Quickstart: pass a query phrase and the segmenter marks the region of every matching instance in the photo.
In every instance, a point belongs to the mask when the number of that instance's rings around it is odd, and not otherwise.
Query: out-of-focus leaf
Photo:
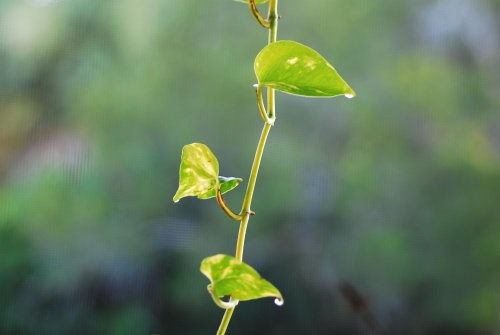
[[[200,270],[210,281],[209,289],[214,296],[220,298],[220,297],[229,296],[234,299],[242,301],[251,300],[268,297],[273,297],[277,299],[277,303],[282,303],[283,297],[277,288],[269,282],[261,277],[252,267],[228,255],[219,254],[204,259],[201,264]]]
[[[288,93],[298,95],[316,97],[333,97],[339,95],[344,95],[350,98],[355,96],[355,93],[349,86],[340,76],[331,64],[330,64],[316,51],[302,44],[292,41],[278,41],[267,46],[258,54],[255,60],[254,67],[257,78],[260,85],[276,89]]]

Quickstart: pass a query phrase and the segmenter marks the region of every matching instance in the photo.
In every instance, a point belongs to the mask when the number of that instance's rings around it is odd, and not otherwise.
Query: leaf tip
[[[345,90],[344,96],[349,99],[351,99],[355,97],[356,96],[356,92],[352,89],[353,88],[347,87],[346,92]]]
[[[182,197],[182,196],[179,195],[179,191],[178,190],[172,199],[174,203],[178,203]]]

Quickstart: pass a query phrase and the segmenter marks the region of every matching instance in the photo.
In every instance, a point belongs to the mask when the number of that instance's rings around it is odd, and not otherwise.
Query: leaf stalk
[[[260,12],[259,11],[255,2],[255,0],[248,0],[249,7],[252,13],[262,27],[269,29],[271,25],[270,21],[264,18]]]
[[[240,300],[235,300],[231,299],[227,302],[226,302],[222,300],[217,296],[216,295],[211,286],[212,285],[207,285],[207,289],[216,305],[223,309],[227,310],[229,309],[233,309],[238,305],[239,301]]]
[[[257,100],[258,104],[258,108],[262,118],[265,122],[271,125],[274,125],[275,119],[276,119],[274,114],[271,115],[271,114],[267,112],[265,107],[264,104],[262,91],[262,87],[259,85],[256,90]]]
[[[237,214],[232,211],[225,201],[220,190],[220,186],[217,186],[216,196],[217,202],[221,209],[232,219],[236,221],[240,221],[242,220],[242,216],[241,214]]]

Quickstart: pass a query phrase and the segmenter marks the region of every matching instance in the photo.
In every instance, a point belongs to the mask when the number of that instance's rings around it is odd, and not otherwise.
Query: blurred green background
[[[214,334],[222,315],[206,291],[207,280],[198,272],[201,259],[217,253],[233,253],[238,226],[219,210],[215,202],[188,198],[175,205],[170,200],[177,189],[181,146],[197,141],[207,144],[219,159],[222,175],[247,178],[262,124],[255,104],[253,59],[266,42],[266,31],[259,27],[244,5],[228,0],[0,0],[0,334]],[[270,134],[252,208],[257,212],[248,230],[245,259],[279,288],[287,301],[280,309],[270,299],[240,304],[230,326],[229,334],[382,334],[369,326],[376,323],[388,334],[500,334],[500,0],[318,0],[298,1],[282,0],[279,39],[293,39],[315,48],[337,68],[359,95],[354,99],[313,99],[277,94],[278,121]],[[246,184],[225,197],[234,208],[239,208]]]

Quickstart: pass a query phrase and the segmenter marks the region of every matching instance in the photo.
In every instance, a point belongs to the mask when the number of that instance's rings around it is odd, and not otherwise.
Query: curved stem
[[[250,208],[252,200],[258,173],[266,142],[268,136],[272,125],[266,122],[264,126],[259,140],[254,159],[245,196],[242,207],[242,218],[240,224],[236,248],[236,258],[242,262],[243,257],[245,237],[250,216],[252,212]],[[277,7],[278,9],[278,0],[270,0],[269,5],[269,11],[268,15],[269,29],[268,44],[276,42],[277,38],[278,18]],[[235,306],[226,310],[218,330],[217,335],[223,335],[225,334],[235,308]],[[275,117],[275,95],[273,89],[268,89],[267,100],[267,115],[274,119]],[[255,4],[255,0],[249,0],[250,8]]]
[[[256,91],[257,100],[258,104],[258,109],[261,116],[264,121],[268,123],[268,117],[264,104],[262,94],[262,88],[261,86],[257,86]]]
[[[245,238],[248,225],[249,219],[252,214],[250,208],[257,177],[260,164],[264,150],[266,141],[272,125],[265,122],[257,148],[255,156],[250,175],[249,182],[243,204],[242,211],[242,218],[240,225],[237,241],[235,257],[242,262],[243,257]],[[217,335],[224,335],[232,315],[236,306],[226,310],[218,330]]]
[[[257,86],[256,92],[258,104],[258,108],[262,118],[265,122],[274,125],[275,119],[275,115],[271,116],[267,113],[266,108],[265,109],[262,93],[262,88],[261,86]]]
[[[226,203],[223,197],[219,187],[217,187],[216,196],[217,201],[222,210],[231,218],[235,220],[236,221],[240,221],[242,220],[242,216],[233,212]]]
[[[207,288],[207,289],[216,305],[224,309],[234,309],[238,304],[239,302],[240,301],[231,299],[227,302],[226,302],[217,297],[213,291],[211,286],[210,284]]]
[[[270,25],[270,21],[265,19],[260,13],[255,2],[255,0],[248,0],[249,7],[252,13],[262,27],[269,29],[271,24]]]

